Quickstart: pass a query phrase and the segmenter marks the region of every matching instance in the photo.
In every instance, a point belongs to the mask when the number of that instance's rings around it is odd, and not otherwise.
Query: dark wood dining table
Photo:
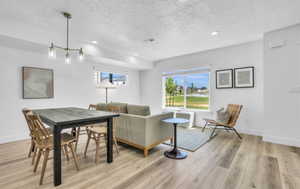
[[[62,183],[61,158],[61,132],[63,129],[80,127],[83,126],[105,122],[107,122],[107,163],[113,163],[113,118],[119,116],[119,114],[110,112],[91,110],[73,107],[67,107],[65,108],[41,109],[32,110],[34,113],[40,116],[41,120],[46,124],[52,127],[53,133],[53,152],[54,150],[53,159],[54,181],[54,185],[57,186]]]

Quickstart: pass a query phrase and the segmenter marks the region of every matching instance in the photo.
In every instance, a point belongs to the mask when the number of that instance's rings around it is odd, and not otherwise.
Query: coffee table
[[[189,122],[189,120],[181,118],[169,118],[167,119],[161,120],[166,123],[173,124],[174,128],[174,146],[172,150],[164,152],[164,155],[169,158],[174,159],[185,159],[187,157],[187,153],[179,150],[177,148],[177,125],[179,124],[183,124]]]

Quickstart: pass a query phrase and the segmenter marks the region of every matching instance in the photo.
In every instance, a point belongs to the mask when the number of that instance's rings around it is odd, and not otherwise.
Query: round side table
[[[177,125],[180,124],[188,123],[189,121],[189,120],[181,118],[168,118],[168,119],[161,120],[166,123],[173,124],[174,128],[174,146],[172,150],[164,152],[164,155],[169,158],[174,159],[185,159],[187,157],[187,153],[179,150],[178,148],[177,150]]]

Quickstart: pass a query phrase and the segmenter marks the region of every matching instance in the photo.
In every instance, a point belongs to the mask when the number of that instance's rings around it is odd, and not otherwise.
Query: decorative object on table
[[[234,128],[239,117],[241,110],[243,106],[242,105],[234,104],[228,104],[226,111],[227,112],[229,113],[230,117],[228,121],[229,122],[218,122],[217,120],[205,119],[203,120],[206,122],[204,127],[203,127],[202,131],[204,131],[207,126],[213,128],[213,130],[211,134],[211,137],[214,136],[216,128],[217,129],[222,129],[228,131],[233,131],[241,140],[242,138],[235,128]]]
[[[105,97],[106,101],[106,105],[108,102],[108,89],[114,89],[117,87],[111,83],[112,82],[106,81],[104,82],[103,82],[99,85],[96,87],[100,88],[104,88],[105,90],[105,92],[106,96],[105,94],[106,99]]]
[[[234,71],[234,87],[237,88],[254,88],[254,67],[244,67],[242,68],[235,68]]]
[[[67,38],[66,47],[64,47],[58,46],[53,44],[55,43],[52,42],[49,48],[49,57],[55,58],[56,56],[55,48],[56,49],[60,49],[65,51],[66,52],[65,57],[65,63],[67,64],[71,64],[71,57],[70,53],[73,52],[78,52],[79,56],[79,59],[82,60],[84,56],[83,49],[81,48],[76,49],[72,48],[69,47],[69,21],[72,17],[70,13],[66,12],[62,12],[63,16],[67,19],[67,35],[66,33]]]
[[[36,99],[49,98],[53,98],[54,96],[54,87],[53,70],[49,69],[40,68],[28,67],[23,67],[22,70],[23,90],[23,99]]]
[[[224,89],[233,88],[233,69],[225,69],[223,70],[216,70],[216,88],[219,89]]]
[[[204,145],[205,144],[212,139],[211,134],[212,130],[207,130],[204,132],[200,131],[202,130],[198,128],[191,128],[177,127],[177,147],[179,148],[193,152],[194,152]],[[168,141],[167,141],[163,143],[167,145],[173,145]]]
[[[169,158],[174,159],[185,159],[187,157],[187,153],[182,151],[178,150],[177,145],[177,125],[179,124],[183,124],[189,122],[189,120],[181,118],[169,118],[167,119],[161,120],[166,123],[173,124],[174,128],[174,136],[173,138],[174,142],[174,146],[172,150],[164,152],[164,155]]]

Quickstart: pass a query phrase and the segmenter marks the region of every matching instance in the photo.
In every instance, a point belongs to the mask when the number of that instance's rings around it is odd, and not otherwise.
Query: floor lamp
[[[104,81],[106,82],[102,82],[98,87],[99,88],[104,88],[105,89],[106,99],[106,105],[108,102],[108,89],[114,89],[117,87],[110,82],[108,81]]]

